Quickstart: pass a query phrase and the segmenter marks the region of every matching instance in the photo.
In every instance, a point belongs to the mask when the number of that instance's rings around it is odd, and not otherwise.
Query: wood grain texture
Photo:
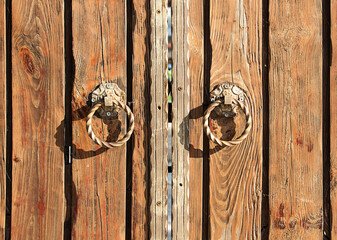
[[[147,188],[149,159],[149,113],[150,106],[149,99],[150,92],[149,89],[150,84],[149,77],[149,67],[150,61],[149,57],[150,53],[149,44],[149,32],[148,25],[150,16],[149,15],[149,7],[146,0],[134,0],[133,5],[132,14],[133,44],[132,73],[133,71],[132,93],[133,111],[135,118],[135,128],[133,136],[132,171],[132,198],[131,239],[148,239],[148,219],[147,212],[148,208],[147,205],[148,198],[147,197],[149,189]]]
[[[150,154],[150,175],[151,179],[150,200],[150,239],[158,240],[163,239],[167,239],[167,214],[168,192],[167,185],[168,163],[168,147],[167,143],[168,129],[168,42],[167,29],[168,25],[167,18],[168,14],[167,9],[167,1],[157,0],[150,0],[151,16],[151,86],[150,90],[151,100],[151,119],[150,123],[151,129]]]
[[[270,239],[322,239],[323,192],[322,171],[323,164],[322,155],[322,1],[317,0],[288,2],[282,2],[275,0],[270,0],[269,10],[270,14],[270,30],[269,34],[270,44],[269,102],[270,119],[269,124],[270,133],[269,142],[269,195],[270,217]]]
[[[90,238],[95,239],[125,239],[126,162],[126,145],[110,149],[102,148],[95,144],[88,136],[85,125],[85,119],[89,110],[86,104],[90,92],[102,81],[113,80],[126,93],[126,4],[124,0],[112,1],[103,0],[93,1],[86,1],[76,0],[72,2],[73,8],[73,49],[75,64],[75,74],[72,105],[73,113],[73,209],[73,222],[72,239]],[[97,135],[109,141],[117,140],[119,136],[125,132],[126,126],[125,114],[121,112],[116,120],[103,120],[95,116],[93,128]]]
[[[336,133],[337,125],[337,64],[337,12],[335,11],[337,8],[337,0],[331,0],[331,33],[332,53],[332,57],[330,71],[330,113],[331,123],[330,130],[331,152],[331,156],[330,160],[331,164],[331,179],[330,188],[331,210],[332,214],[331,219],[331,239],[337,239],[337,177],[337,131]]]
[[[6,101],[6,41],[6,28],[5,15],[6,17],[5,10],[5,0],[1,0],[0,3],[0,86],[2,87],[0,91],[0,100],[2,103],[0,106],[0,239],[5,239],[5,229],[6,207]]]
[[[188,61],[184,63],[189,67],[186,69],[187,73],[187,79],[189,86],[189,111],[188,120],[189,142],[184,146],[189,148],[189,166],[187,175],[188,179],[187,183],[188,185],[188,233],[189,239],[202,239],[202,219],[203,211],[202,207],[203,199],[203,144],[203,122],[202,118],[203,114],[204,76],[204,15],[203,0],[189,0],[188,5],[184,5],[188,12],[187,27],[188,25],[188,32],[187,36],[188,40],[187,51],[186,56]]]
[[[56,0],[40,1],[20,0],[12,4],[12,75],[13,139],[12,194],[12,206],[11,239],[63,239],[64,203],[64,163],[63,146],[57,144],[63,141],[64,136],[63,132],[58,133],[57,129],[64,117],[64,63],[63,34],[64,30],[63,21],[63,1]]]
[[[172,239],[202,239],[202,196],[203,154],[203,129],[202,124],[203,106],[203,6],[203,1],[191,1],[172,1],[172,59],[173,63],[172,74],[173,81],[172,92],[172,108],[173,140],[172,147],[173,151],[172,160],[172,179],[173,183],[172,192]]]
[[[172,239],[188,239],[188,213],[189,209],[188,202],[188,183],[189,175],[188,171],[189,165],[189,150],[188,145],[189,141],[188,126],[189,98],[188,65],[188,57],[187,53],[188,49],[188,34],[187,30],[188,10],[188,2],[182,0],[172,1],[172,60],[173,64],[172,69],[172,151]]]
[[[232,1],[210,0],[210,36],[211,48],[205,51],[211,51],[210,89],[220,83],[228,81],[236,84],[246,91],[249,101],[247,102],[252,118],[252,129],[247,139],[237,146],[220,148],[211,142],[210,147],[209,172],[210,179],[209,194],[210,221],[209,238],[214,239],[259,239],[261,230],[260,223],[261,205],[262,140],[262,49],[262,2],[257,0],[242,0]],[[244,130],[245,122],[242,110],[235,118],[222,118],[213,114],[210,124],[217,135],[225,140],[239,137]]]

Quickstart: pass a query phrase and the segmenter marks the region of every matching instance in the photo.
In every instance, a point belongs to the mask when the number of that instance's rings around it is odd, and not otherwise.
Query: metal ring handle
[[[252,125],[252,119],[247,106],[245,106],[242,102],[235,99],[231,100],[235,105],[239,105],[242,110],[244,111],[246,118],[246,126],[244,131],[240,137],[234,140],[227,141],[221,140],[214,136],[209,126],[209,117],[214,108],[223,102],[221,100],[217,100],[211,104],[209,106],[205,112],[204,117],[204,129],[209,139],[215,143],[221,146],[233,146],[239,144],[245,139],[246,139],[251,129]]]
[[[127,114],[129,121],[129,126],[128,131],[122,139],[118,140],[115,142],[107,142],[97,138],[92,129],[92,118],[95,113],[103,104],[99,103],[94,106],[89,113],[87,117],[86,126],[89,137],[97,144],[101,146],[104,146],[108,148],[117,147],[122,145],[127,142],[130,138],[134,130],[134,116],[130,108],[125,104],[117,100],[113,100],[113,103],[117,106],[123,109]]]

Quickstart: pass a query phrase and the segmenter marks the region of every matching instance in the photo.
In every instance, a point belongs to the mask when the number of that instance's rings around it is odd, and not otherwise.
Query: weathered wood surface
[[[63,142],[64,134],[57,130],[64,117],[64,89],[63,12],[63,1],[56,0],[40,1],[21,0],[12,5],[12,85],[13,127],[12,208],[11,239],[63,239],[64,203],[64,169],[63,146],[58,143]]]
[[[135,128],[132,140],[132,201],[131,212],[132,216],[131,221],[131,239],[147,239],[149,230],[148,224],[149,218],[147,215],[148,185],[149,147],[148,149],[150,136],[149,128],[150,112],[150,85],[149,76],[150,78],[149,68],[150,61],[149,36],[150,10],[146,0],[133,1],[132,13],[132,22],[133,36],[132,47],[133,51],[132,66],[133,79],[132,84],[132,101],[133,111],[135,118]]]
[[[168,42],[167,29],[168,25],[167,18],[168,14],[167,9],[167,1],[157,0],[150,0],[151,18],[151,75],[150,95],[151,103],[151,118],[150,125],[151,129],[150,152],[150,174],[151,178],[150,183],[151,187],[150,192],[150,239],[158,240],[163,239],[167,239],[167,212],[168,192],[167,185],[168,163],[168,147],[167,143],[168,125]]]
[[[188,58],[187,54],[188,48],[188,35],[187,30],[188,10],[188,1],[178,0],[172,2],[172,60],[173,64],[172,69],[172,151],[172,239],[188,239],[188,217],[189,213],[188,200],[189,159],[188,144],[189,139],[188,130],[189,95],[188,68]]]
[[[332,54],[332,58],[330,70],[330,116],[331,120],[330,125],[331,156],[330,160],[331,164],[331,172],[330,174],[331,178],[330,189],[331,209],[332,213],[331,220],[331,239],[337,239],[337,130],[337,93],[337,10],[337,0],[331,0],[331,32]]]
[[[6,44],[6,28],[5,23],[6,25],[5,18],[5,0],[1,0],[0,3],[0,84],[1,88],[0,93],[0,99],[1,103],[0,108],[0,239],[5,239],[5,229],[6,207],[6,101]]]
[[[187,65],[186,73],[187,77],[184,81],[188,81],[189,89],[185,89],[185,92],[189,90],[189,103],[188,128],[182,129],[180,127],[179,131],[183,130],[188,132],[189,142],[183,144],[189,149],[189,160],[187,177],[188,193],[188,212],[187,210],[188,218],[188,226],[187,228],[189,239],[202,239],[203,219],[203,161],[203,122],[202,115],[203,117],[204,75],[204,9],[202,0],[189,1],[185,6],[184,4],[185,12],[188,16],[186,23],[188,27],[188,31],[187,36],[188,42],[186,56],[185,64]],[[187,123],[185,119],[183,123]]]
[[[210,220],[209,239],[259,239],[261,230],[260,223],[262,178],[261,180],[262,164],[262,67],[262,2],[257,0],[232,1],[212,0],[210,4],[210,35],[211,49],[205,49],[211,53],[210,89],[220,83],[227,81],[235,83],[247,92],[249,108],[252,117],[253,127],[247,139],[237,146],[220,148],[211,142],[210,147],[209,170],[209,215]],[[218,136],[225,140],[239,137],[243,131],[246,123],[242,111],[234,118],[220,118],[214,114],[210,123]]]
[[[172,159],[172,179],[173,183],[172,192],[172,239],[202,239],[202,203],[203,149],[203,129],[202,125],[203,105],[203,38],[203,2],[198,0],[197,2],[183,1],[172,1],[172,50],[173,70],[172,77],[173,81],[172,92],[172,123],[173,127],[172,148],[173,152]]]
[[[86,117],[89,111],[87,105],[88,95],[101,81],[114,80],[122,90],[126,92],[126,2],[122,0],[112,2],[107,0],[89,1],[74,0],[72,4],[73,10],[73,51],[75,63],[75,74],[72,105],[73,113],[73,168],[72,222],[73,226],[72,239],[94,238],[105,239],[125,239],[125,210],[126,188],[126,145],[108,150],[97,145],[89,138],[85,127]],[[118,136],[125,133],[126,125],[125,113],[121,113],[118,120],[104,120],[94,117],[93,129],[98,136],[109,141],[117,140]]]
[[[269,127],[270,131],[269,144],[269,196],[270,218],[270,239],[322,239],[323,235],[322,228],[323,202],[322,161],[322,1],[317,0],[288,2],[282,2],[275,0],[270,0],[269,10],[270,14],[270,31],[269,35],[270,47],[269,100],[269,110],[270,114]]]

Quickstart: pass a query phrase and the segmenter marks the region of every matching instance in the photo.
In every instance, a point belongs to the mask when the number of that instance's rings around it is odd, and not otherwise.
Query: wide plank
[[[332,212],[331,219],[331,239],[337,239],[337,176],[337,131],[336,133],[337,125],[337,63],[337,10],[337,0],[331,0],[331,32],[332,54],[330,70],[330,120],[330,132],[331,154],[330,161],[331,165],[330,180],[330,189],[331,211]]]
[[[5,229],[6,207],[6,101],[6,42],[6,38],[5,5],[5,0],[0,1],[0,85],[2,89],[0,91],[0,99],[2,103],[0,106],[0,239],[5,239]]]
[[[269,177],[270,239],[323,239],[322,225],[323,205],[323,185],[322,132],[322,1],[318,0],[281,2],[276,0],[269,0],[269,6],[270,26],[269,30],[270,52],[269,95]]]
[[[20,0],[12,3],[12,107],[13,140],[12,173],[12,198],[11,239],[63,239],[64,203],[64,163],[63,145],[64,133],[57,131],[64,117],[64,86],[65,82],[64,65],[64,49],[63,1],[57,0],[40,1]]]
[[[88,95],[95,87],[103,81],[113,81],[126,93],[126,0],[110,1],[106,0],[88,1],[76,0],[72,1],[73,13],[72,27],[73,31],[73,49],[75,68],[75,77],[73,87],[72,112],[72,128],[73,138],[72,155],[73,159],[72,174],[73,187],[72,204],[72,239],[79,239],[88,238],[95,239],[125,239],[126,167],[126,145],[109,149],[97,145],[89,138],[86,128],[86,117],[89,112],[87,105]],[[126,121],[125,114],[121,112],[116,120],[102,119],[94,116],[93,129],[97,136],[108,141],[114,141],[124,133],[126,128]]]
[[[128,19],[132,27],[132,46],[128,46],[132,49],[132,100],[133,111],[135,118],[135,128],[132,140],[132,176],[131,223],[131,239],[147,239],[149,231],[149,217],[147,213],[148,209],[147,204],[148,200],[148,192],[149,158],[150,128],[149,129],[150,113],[150,85],[149,76],[150,60],[149,37],[150,10],[146,0],[134,0],[132,8],[132,19]]]
[[[168,147],[167,143],[168,139],[168,21],[167,0],[150,0],[151,18],[151,34],[150,39],[151,43],[151,74],[150,97],[151,101],[150,106],[151,115],[150,122],[151,131],[150,150],[150,205],[150,239],[156,240],[167,239],[167,215],[168,193],[167,183],[168,169]]]
[[[232,1],[210,0],[210,48],[204,51],[211,53],[210,80],[210,89],[223,82],[231,82],[242,88],[246,93],[247,97],[246,104],[252,117],[252,128],[247,138],[237,146],[221,148],[210,141],[209,172],[209,216],[210,220],[209,239],[259,239],[261,230],[260,223],[261,212],[262,168],[262,59],[262,1],[256,0],[240,0]],[[239,110],[237,116],[226,118],[213,114],[210,123],[215,134],[223,140],[235,139],[241,135],[245,127],[246,123],[243,112]]]

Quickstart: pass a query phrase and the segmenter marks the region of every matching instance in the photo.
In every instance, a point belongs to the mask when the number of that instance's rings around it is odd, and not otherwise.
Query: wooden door
[[[337,56],[337,27],[336,0],[320,1],[235,0],[231,1],[213,0],[129,0],[13,1],[0,1],[0,100],[0,239],[258,239],[335,239],[337,235],[336,220],[336,146]],[[97,107],[99,113],[93,114],[97,102],[92,97],[92,91],[101,84],[105,90],[108,84],[116,84],[122,92],[118,113]],[[98,139],[114,142],[123,137],[134,126],[131,138],[123,144],[109,148],[97,144],[100,140],[93,141],[92,131]],[[220,95],[214,95],[219,86],[223,87]],[[98,99],[104,107],[110,103]]]

